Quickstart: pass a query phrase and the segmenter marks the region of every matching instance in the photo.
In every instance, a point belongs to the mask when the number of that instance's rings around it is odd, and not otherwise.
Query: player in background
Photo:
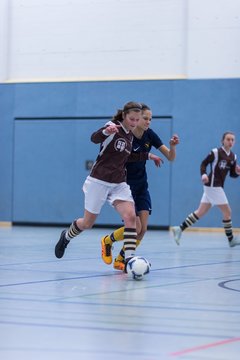
[[[240,174],[240,167],[237,163],[237,157],[231,150],[235,142],[235,136],[233,132],[229,131],[223,134],[221,142],[222,142],[222,146],[218,148],[214,148],[201,163],[200,170],[203,187],[203,194],[198,209],[188,215],[181,225],[172,227],[174,238],[177,244],[179,245],[181,236],[183,231],[195,223],[208,212],[211,207],[216,206],[221,210],[223,219],[222,222],[225,233],[227,237],[229,246],[233,247],[240,244],[240,242],[233,234],[231,215],[231,210],[224,189],[223,189],[225,180],[228,173],[229,173],[230,177],[237,178]],[[210,171],[207,175],[207,170],[208,164],[210,167]]]
[[[152,211],[151,202],[151,198],[149,193],[146,166],[146,161],[136,162],[127,162],[127,182],[130,186],[134,201],[137,217],[137,239],[136,246],[138,246],[143,238],[146,231],[147,231],[148,219]],[[149,153],[151,158],[152,154],[150,152],[151,148],[154,147],[160,151],[169,161],[173,161],[176,156],[176,146],[179,142],[179,139],[177,135],[173,135],[169,143],[170,145],[170,149],[166,146],[155,132],[149,128],[152,120],[152,110],[146,105],[142,103],[142,115],[135,129],[133,129],[133,142],[132,153],[137,154],[143,152]],[[112,246],[114,242],[123,240],[125,228],[124,225],[109,235],[104,236],[101,240],[102,252],[102,259],[107,264],[112,264]],[[113,268],[120,270],[124,270],[126,254],[126,246],[124,245],[120,252],[114,261]],[[159,166],[160,163],[155,161],[155,165]]]
[[[130,258],[134,255],[136,246],[136,217],[133,198],[129,186],[126,182],[126,170],[125,165],[131,153],[132,147],[133,134],[132,133],[141,117],[142,111],[142,104],[135,102],[129,102],[120,110],[116,114],[106,125],[92,134],[91,141],[100,145],[100,151],[89,175],[84,182],[83,189],[85,195],[84,216],[73,221],[68,230],[62,231],[60,238],[55,247],[55,257],[62,258],[68,245],[71,240],[85,230],[92,227],[104,203],[108,201],[120,215],[124,222],[125,227],[124,236],[124,240],[126,252],[126,257]],[[140,159],[147,159],[146,154],[136,154],[136,158]]]

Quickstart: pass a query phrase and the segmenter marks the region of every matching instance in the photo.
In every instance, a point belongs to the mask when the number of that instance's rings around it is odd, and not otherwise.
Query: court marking
[[[240,292],[240,289],[236,289],[231,287],[226,286],[225,284],[232,282],[239,281],[240,281],[240,277],[239,279],[236,279],[224,281],[219,283],[218,285],[222,288],[228,290],[234,291],[236,292]]]
[[[0,284],[0,288],[3,287],[19,286],[24,285],[29,285],[43,283],[54,282],[84,279],[101,277],[112,276],[117,276],[126,275],[121,272],[117,272],[117,273],[113,271],[111,274],[107,273],[102,274],[87,275],[67,278],[51,279],[34,281],[15,283],[4,284]],[[232,263],[234,262],[230,261],[224,261],[222,262],[213,262],[209,263],[193,264],[161,268],[155,269],[151,269],[151,273],[153,272],[171,270],[188,268],[197,267],[201,267],[218,265]],[[205,280],[220,279],[221,277],[216,278],[216,277],[212,278],[206,278],[190,281],[191,282],[203,281]],[[31,272],[47,272],[45,271],[35,270],[31,269]],[[17,271],[25,271],[29,272],[29,269],[20,269]],[[6,269],[2,268],[2,270],[6,271],[10,271],[13,269]],[[183,282],[178,283],[178,282],[174,285],[179,284]],[[235,261],[236,263],[240,262],[240,261]],[[28,265],[26,262],[24,265]],[[225,289],[229,289],[226,286]],[[227,280],[230,281],[235,281],[233,280]],[[10,265],[6,265],[4,266],[9,266]],[[56,271],[53,272],[56,274]],[[61,270],[61,272],[63,271],[65,270]]]
[[[215,347],[220,346],[231,343],[238,342],[240,341],[240,337],[236,338],[228,339],[216,342],[203,345],[179,351],[172,353],[169,354],[169,355],[174,357],[179,356],[185,355],[185,354],[203,350]]]
[[[202,333],[182,332],[151,330],[143,330],[138,327],[135,329],[125,329],[127,328],[122,329],[119,327],[113,328],[115,327],[105,327],[87,326],[60,324],[52,324],[28,322],[12,321],[8,321],[0,320],[0,324],[8,325],[32,327],[58,328],[69,329],[95,331],[105,332],[124,333],[124,334],[129,333],[133,334],[156,335],[169,335],[193,337],[197,337],[206,338],[206,334]],[[218,339],[222,337],[221,335],[209,335],[208,333],[208,338]],[[226,337],[224,336],[224,340]]]

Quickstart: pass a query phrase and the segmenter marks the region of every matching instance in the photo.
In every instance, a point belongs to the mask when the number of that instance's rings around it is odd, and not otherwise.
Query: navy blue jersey
[[[141,139],[139,139],[134,136],[133,137],[132,149],[132,153],[146,152],[150,152],[152,146],[156,148],[157,149],[164,144],[163,143],[162,141],[159,137],[152,129],[147,129],[149,130],[144,131],[143,135]],[[129,185],[138,183],[147,182],[146,161],[139,161],[137,162],[127,162],[126,166],[127,170],[127,182]]]

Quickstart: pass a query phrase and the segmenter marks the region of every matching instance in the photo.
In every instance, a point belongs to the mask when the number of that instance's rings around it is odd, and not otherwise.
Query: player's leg
[[[115,209],[118,211],[124,222],[125,226],[121,228],[121,233],[123,237],[124,243],[123,247],[117,257],[114,261],[114,268],[118,270],[125,271],[126,259],[134,256],[137,242],[136,237],[137,237],[136,226],[136,217],[133,203],[129,202],[116,200],[114,203]],[[111,248],[113,242],[111,238],[111,245],[105,243],[106,239],[105,237],[102,241],[102,257],[105,263],[108,263],[105,261],[111,257],[111,263],[112,259]],[[107,255],[107,249],[110,250]]]
[[[73,221],[68,230],[64,230],[61,234],[60,238],[58,242],[55,247],[55,256],[58,258],[62,258],[64,254],[65,250],[69,243],[71,239],[72,239],[78,235],[84,230],[92,227],[97,217],[100,212],[102,207],[106,200],[108,192],[108,189],[103,185],[92,181],[88,178],[84,181],[83,189],[85,196],[85,209],[83,218],[78,219]]]
[[[225,233],[226,237],[227,236],[230,248],[231,247],[233,247],[237,245],[240,245],[240,241],[235,237],[234,238],[233,232],[231,216],[231,209],[229,205],[230,204],[225,204],[221,205],[217,205],[221,211],[223,216],[223,220],[222,221]]]
[[[174,238],[178,246],[180,244],[180,240],[182,233],[186,228],[190,227],[195,223],[202,217],[207,213],[212,206],[210,203],[206,202],[200,202],[198,209],[188,215],[180,225],[181,226],[176,226],[172,227]]]
[[[97,214],[93,214],[85,210],[84,215],[84,217],[73,221],[68,230],[66,230],[62,231],[60,238],[58,242],[55,247],[55,256],[58,258],[62,258],[66,249],[68,245],[71,240],[72,239],[77,236],[83,231],[92,227],[97,217]]]
[[[124,239],[124,226],[121,227],[115,230],[109,235],[105,235],[102,239],[104,242],[112,245],[114,242],[123,241]],[[137,233],[140,233],[141,231],[141,224],[140,219],[138,222],[137,220],[136,227]]]
[[[134,207],[134,203],[130,189],[129,185],[125,183],[121,183],[111,188],[109,192],[107,199],[111,206],[112,206],[117,210],[121,217],[124,223],[124,227],[117,229],[114,236],[104,236],[101,240],[102,253],[102,257],[103,261],[107,264],[112,264],[112,244],[117,240],[123,240],[125,237],[126,228],[126,224],[130,221],[128,219],[132,217],[133,212],[134,224],[135,233],[136,231],[136,217]],[[130,212],[131,216],[129,217]],[[115,235],[117,238],[116,240]]]
[[[139,212],[139,216],[137,216],[137,237],[136,246],[137,248],[140,244],[147,229],[148,220],[149,214],[149,212],[144,210]],[[125,266],[125,254],[124,245],[115,259],[113,266],[115,270],[124,270]],[[138,229],[141,229],[139,232]]]
[[[112,245],[115,242],[119,241],[123,241],[124,237],[124,226],[123,226],[113,231],[110,235],[106,235],[101,239],[103,245],[104,243]],[[141,222],[139,221],[137,221],[137,233],[140,233],[141,231]],[[133,196],[134,202],[135,200],[135,193],[134,189],[131,188],[132,198]]]
[[[136,247],[137,232],[136,231],[136,217],[134,203],[131,201],[127,201],[117,200],[113,203],[116,210],[117,210],[124,222],[124,241],[125,259],[130,258],[128,257],[134,256]]]
[[[144,236],[147,230],[149,215],[150,214],[149,210],[142,210],[138,212],[139,219],[140,219],[141,226],[141,230],[142,231],[138,232],[137,239],[139,240],[139,244],[140,243]]]
[[[134,199],[136,212],[137,214],[137,239],[136,246],[139,246],[140,243],[143,238],[144,235],[147,230],[148,219],[150,214],[151,214],[151,200],[150,195],[148,189],[148,185],[145,183],[140,185],[135,185],[135,187],[131,187],[132,194]],[[114,261],[113,267],[118,270],[122,270],[124,266],[125,257],[124,250],[124,246],[123,246],[120,252]]]
[[[223,188],[221,187],[214,187],[216,188],[207,189],[207,192],[209,192],[209,198],[211,195],[211,200],[212,204],[216,205],[221,210],[223,218],[223,220],[222,220],[225,233],[228,239],[229,246],[232,247],[237,246],[235,245],[240,245],[240,241],[235,237],[234,238],[233,233],[231,215],[231,209],[229,205],[227,197]]]
[[[112,255],[113,243],[115,243],[117,241],[123,241],[124,239],[124,226],[121,227],[117,229],[109,235],[106,235],[101,238],[102,257],[103,261],[107,264],[111,264],[112,262]]]
[[[119,241],[123,241],[124,237],[124,226],[121,227],[115,230],[109,235],[105,235],[101,240],[102,243],[106,244],[110,244],[112,246],[114,242]]]

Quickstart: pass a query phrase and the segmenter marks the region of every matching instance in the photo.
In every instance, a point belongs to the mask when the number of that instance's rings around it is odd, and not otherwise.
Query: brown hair
[[[232,131],[229,131],[225,132],[222,136],[221,142],[223,145],[223,142],[225,138],[228,134],[235,136],[235,135]]]
[[[151,111],[151,108],[147,105],[145,103],[141,103],[142,107],[142,110],[147,110]]]
[[[124,118],[124,116],[130,112],[131,111],[139,112],[142,111],[142,104],[137,102],[130,101],[124,105],[123,109],[119,109],[115,115],[114,114],[112,121],[114,122],[118,122],[116,121],[122,122]]]

